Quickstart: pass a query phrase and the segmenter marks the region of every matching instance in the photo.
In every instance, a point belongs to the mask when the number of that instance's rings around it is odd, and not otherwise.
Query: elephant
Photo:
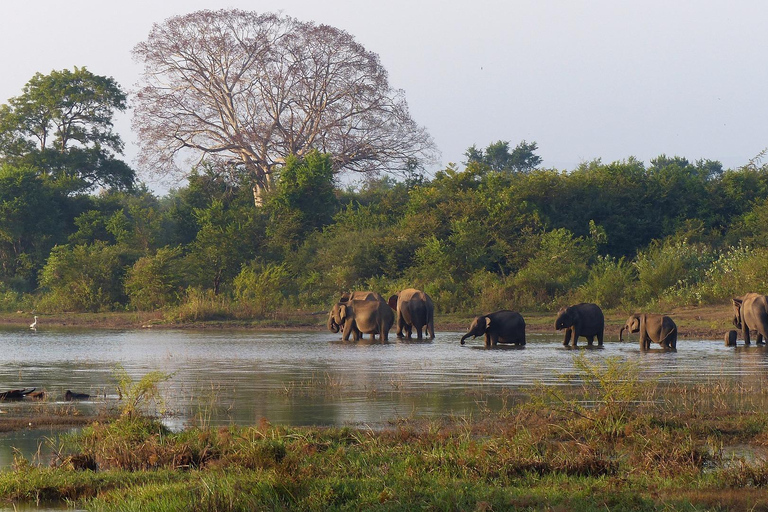
[[[353,300],[379,301],[387,304],[383,297],[379,293],[371,291],[355,291],[351,292],[344,292],[336,305]],[[336,333],[340,332],[344,326],[336,323],[334,319],[334,311],[332,308],[327,323],[327,327],[331,332]]]
[[[394,313],[386,302],[375,300],[366,300],[352,299],[335,304],[330,314],[336,324],[343,327],[343,340],[348,341],[351,333],[354,341],[359,341],[362,333],[369,333],[373,336],[378,334],[382,342],[388,340],[388,334],[394,322]]]
[[[563,345],[568,346],[572,338],[572,345],[576,348],[578,338],[583,337],[587,338],[589,346],[593,345],[594,338],[597,337],[599,347],[603,345],[604,323],[604,316],[600,307],[592,303],[582,303],[562,308],[559,310],[555,325],[556,330],[566,329],[565,333]]]
[[[391,308],[396,311],[397,333],[397,338],[403,338],[403,328],[407,333],[406,339],[412,339],[412,329],[416,330],[418,340],[422,340],[422,328],[424,328],[424,335],[429,337],[429,339],[434,339],[434,305],[429,295],[422,291],[412,288],[407,288],[390,297],[388,303]]]
[[[677,333],[677,327],[675,323],[669,316],[656,314],[646,314],[634,314],[629,317],[620,331],[620,341],[623,341],[622,336],[625,329],[630,333],[640,333],[640,350],[649,350],[651,342],[659,343],[663,348],[672,349],[676,349]]]
[[[746,295],[732,299],[734,313],[733,324],[739,329],[741,329],[744,339],[745,345],[750,345],[750,330],[757,330],[757,344],[764,344],[764,340],[768,338],[768,297],[755,293],[747,293]]]
[[[526,345],[525,334],[525,322],[521,314],[517,312],[508,310],[501,310],[482,316],[476,317],[472,322],[466,334],[461,337],[461,344],[464,345],[467,338],[471,336],[474,338],[485,334],[485,347],[495,346],[499,343],[507,343],[522,346]]]
[[[730,330],[726,332],[724,338],[724,342],[726,347],[735,347],[737,344],[737,340],[738,332],[735,330]]]

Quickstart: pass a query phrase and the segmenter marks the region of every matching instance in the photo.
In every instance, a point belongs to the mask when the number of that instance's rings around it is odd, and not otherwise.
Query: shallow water
[[[525,347],[484,348],[482,338],[459,345],[460,332],[439,332],[434,342],[398,342],[393,335],[388,343],[341,343],[338,335],[323,331],[295,332],[152,330],[107,331],[97,330],[50,330],[42,328],[35,332],[19,329],[0,329],[0,390],[33,387],[49,392],[48,406],[62,406],[66,389],[93,395],[92,399],[76,407],[96,409],[120,407],[115,390],[115,367],[120,364],[135,380],[153,369],[173,374],[163,385],[168,425],[175,429],[190,425],[254,424],[264,419],[277,424],[379,426],[404,417],[475,413],[502,405],[497,396],[538,384],[563,385],[562,374],[574,374],[574,355],[583,353],[590,361],[613,357],[637,363],[648,377],[679,382],[703,382],[726,377],[737,380],[754,378],[768,373],[768,351],[760,347],[725,348],[720,340],[678,340],[678,352],[652,351],[641,353],[636,342],[606,342],[604,349],[563,348],[560,335],[531,334]],[[24,453],[33,452],[43,433],[0,435],[0,466],[7,466],[12,458],[11,446],[25,445]],[[0,404],[0,412],[19,412],[11,409],[40,407],[27,400]]]

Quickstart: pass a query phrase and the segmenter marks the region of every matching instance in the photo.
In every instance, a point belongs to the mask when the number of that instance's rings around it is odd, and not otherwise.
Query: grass
[[[59,437],[51,467],[41,467],[17,456],[14,469],[0,473],[0,500],[33,502],[71,500],[88,509],[109,510],[433,510],[755,510],[768,509],[768,463],[765,458],[768,435],[768,392],[760,384],[721,380],[684,387],[640,380],[638,367],[609,358],[594,362],[576,355],[576,374],[567,376],[570,386],[539,388],[506,397],[503,408],[474,416],[399,420],[380,430],[364,429],[275,426],[265,421],[254,426],[200,427],[172,433],[155,420],[135,413],[91,424],[76,434]]]

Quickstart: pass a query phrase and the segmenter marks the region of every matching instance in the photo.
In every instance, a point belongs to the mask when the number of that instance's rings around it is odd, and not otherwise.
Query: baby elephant
[[[622,337],[624,329],[631,333],[640,333],[639,341],[641,350],[649,350],[651,342],[659,343],[663,348],[676,349],[677,333],[677,328],[675,323],[669,316],[657,314],[633,314],[627,320],[625,324],[620,331],[620,341],[623,341]]]
[[[466,339],[471,336],[475,337],[485,335],[485,347],[495,346],[499,343],[504,343],[520,345],[525,345],[525,321],[520,313],[508,310],[501,310],[490,314],[476,317],[471,324],[469,330],[461,339],[462,346]]]

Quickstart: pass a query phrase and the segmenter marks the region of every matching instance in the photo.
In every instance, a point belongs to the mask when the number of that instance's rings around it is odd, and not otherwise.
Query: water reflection
[[[27,387],[45,389],[59,401],[67,388],[99,397],[76,407],[114,407],[114,367],[119,364],[135,379],[155,369],[173,374],[163,389],[171,415],[167,423],[176,429],[191,424],[217,425],[230,423],[253,424],[264,418],[274,423],[301,425],[379,425],[402,417],[473,413],[494,404],[494,396],[537,384],[562,385],[561,375],[574,373],[574,355],[583,354],[589,361],[612,357],[638,363],[645,374],[656,379],[693,382],[722,377],[741,379],[764,375],[768,367],[768,350],[760,346],[725,348],[720,341],[679,340],[677,352],[653,349],[642,353],[635,342],[605,343],[604,347],[563,347],[560,335],[529,334],[527,345],[485,348],[480,339],[461,347],[459,332],[441,332],[433,342],[377,342],[341,343],[336,334],[321,332],[184,331],[180,330],[82,331],[41,329],[37,331],[0,329],[0,390]],[[31,406],[26,402],[1,404],[0,409]]]

